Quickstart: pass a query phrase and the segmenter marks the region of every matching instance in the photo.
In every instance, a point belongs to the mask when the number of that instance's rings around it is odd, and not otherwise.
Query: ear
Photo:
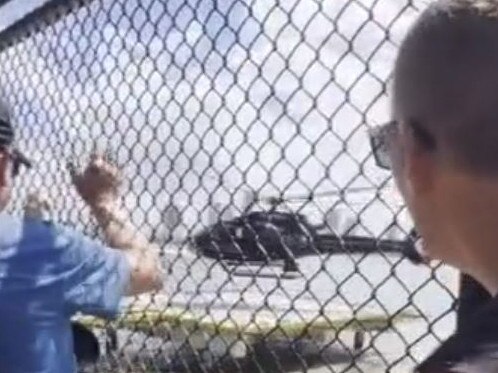
[[[432,154],[421,146],[421,145],[413,135],[409,129],[404,128],[402,134],[402,144],[403,157],[405,164],[404,170],[406,173],[405,177],[408,182],[408,186],[411,190],[411,192],[418,194],[416,195],[424,194],[433,190],[435,186],[436,170],[437,165]]]

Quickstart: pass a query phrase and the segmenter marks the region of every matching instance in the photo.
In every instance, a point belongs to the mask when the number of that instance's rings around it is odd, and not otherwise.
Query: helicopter
[[[255,198],[241,215],[229,220],[220,220],[194,235],[190,240],[193,247],[200,255],[234,266],[245,264],[272,265],[283,261],[284,272],[299,271],[297,259],[302,257],[326,254],[379,253],[400,253],[413,262],[419,264],[425,260],[417,247],[418,235],[416,231],[412,230],[405,240],[387,239],[381,239],[351,234],[341,235],[324,231],[325,224],[317,225],[311,224],[306,216],[300,213],[278,210],[281,205],[290,201],[311,201],[319,196],[337,195],[341,192],[325,192],[327,193],[289,196]],[[270,209],[262,211],[252,211],[255,202],[265,202],[270,204]],[[358,188],[352,192],[363,192],[372,188]]]

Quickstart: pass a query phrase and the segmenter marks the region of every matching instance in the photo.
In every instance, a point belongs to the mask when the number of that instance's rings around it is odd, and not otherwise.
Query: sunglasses
[[[376,164],[379,167],[386,170],[392,170],[392,163],[390,153],[390,148],[389,143],[393,136],[397,132],[399,127],[397,121],[392,121],[383,125],[373,128],[369,130],[369,135],[370,143]]]
[[[13,177],[17,177],[19,175],[21,168],[21,166],[23,163],[19,154],[15,151],[14,151],[9,154],[12,164],[12,175]]]
[[[377,166],[386,170],[392,170],[392,162],[390,152],[391,143],[394,136],[399,130],[399,121],[394,120],[382,125],[369,130],[369,137],[372,150]],[[432,152],[436,151],[437,146],[435,138],[416,121],[411,121],[406,123],[417,143],[425,150]]]
[[[11,171],[12,177],[16,177],[20,174],[21,166],[26,164],[26,162],[24,156],[16,150],[14,148],[14,150],[6,148],[0,148],[0,150],[4,152],[9,159],[12,165]]]

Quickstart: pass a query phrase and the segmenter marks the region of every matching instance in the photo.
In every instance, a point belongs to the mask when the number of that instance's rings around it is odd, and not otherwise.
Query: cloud
[[[230,203],[230,194],[253,188],[263,193],[324,191],[352,186],[375,186],[385,181],[387,175],[377,170],[370,157],[365,127],[388,119],[388,101],[384,91],[399,42],[416,12],[402,1],[379,0],[370,13],[370,1],[335,1],[295,0],[277,2],[272,0],[242,1],[145,0],[140,2],[108,1],[76,12],[33,41],[28,41],[8,51],[1,82],[14,97],[21,117],[35,112],[30,129],[63,155],[84,151],[90,141],[100,136],[108,138],[132,179],[129,203],[145,210],[154,204],[168,206],[171,199],[184,208],[184,214],[194,224],[210,195],[221,203]],[[146,188],[154,193],[142,193]]]

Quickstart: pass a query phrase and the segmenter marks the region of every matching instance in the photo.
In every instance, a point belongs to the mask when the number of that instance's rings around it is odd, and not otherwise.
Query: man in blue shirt
[[[6,105],[0,102],[0,373],[68,373],[76,371],[71,330],[70,317],[78,312],[109,318],[117,315],[122,297],[160,289],[162,285],[162,276],[157,248],[135,230],[118,204],[119,171],[101,156],[94,155],[83,173],[71,168],[74,185],[80,195],[90,208],[104,233],[106,244],[91,239],[71,228],[47,223],[30,217],[19,219],[2,212],[9,200],[13,181],[21,165],[31,166],[29,160],[13,147],[14,135],[10,118]]]

